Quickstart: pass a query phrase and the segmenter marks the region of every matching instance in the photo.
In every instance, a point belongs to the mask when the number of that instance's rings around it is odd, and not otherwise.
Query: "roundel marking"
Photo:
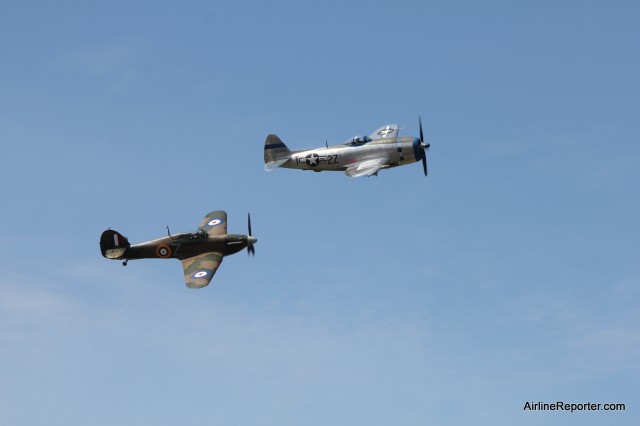
[[[156,255],[161,258],[167,258],[171,256],[172,252],[171,253],[171,248],[167,245],[166,244],[162,244],[156,248]]]
[[[305,161],[307,165],[313,167],[318,166],[319,162],[319,155],[315,153],[310,153],[312,154],[308,154],[305,158]]]
[[[202,278],[208,275],[208,271],[202,270],[203,271],[199,271],[192,274],[192,278]]]
[[[224,223],[224,220],[219,218],[214,218],[216,219],[213,219],[207,223],[207,226],[211,227],[220,225],[220,224]]]

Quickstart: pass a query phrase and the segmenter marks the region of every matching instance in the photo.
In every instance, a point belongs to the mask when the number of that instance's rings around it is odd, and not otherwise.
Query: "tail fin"
[[[128,239],[116,231],[110,229],[103,232],[100,239],[100,247],[103,257],[113,259],[123,258],[125,253],[130,246]]]
[[[289,160],[291,152],[278,136],[271,134],[266,137],[264,152],[265,170],[272,170],[280,166]]]

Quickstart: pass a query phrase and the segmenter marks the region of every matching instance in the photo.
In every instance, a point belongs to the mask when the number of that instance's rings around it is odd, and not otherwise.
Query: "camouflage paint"
[[[180,233],[141,243],[131,245],[126,238],[116,231],[110,229],[103,232],[100,239],[100,246],[102,255],[107,258],[127,261],[131,260],[155,258],[175,258],[181,260],[183,265],[186,285],[191,288],[202,288],[208,284],[225,256],[232,255],[257,242],[256,238],[242,234],[227,234],[227,214],[223,211],[214,211],[204,217],[197,231],[192,233]]]

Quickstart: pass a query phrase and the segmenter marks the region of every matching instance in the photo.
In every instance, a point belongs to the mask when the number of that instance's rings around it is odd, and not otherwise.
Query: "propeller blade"
[[[423,130],[422,125],[421,118],[419,115],[419,129],[420,145],[422,156],[422,161],[424,173],[425,176],[429,175],[428,174],[427,168],[426,151],[430,146],[430,144],[425,144],[424,141]]]
[[[247,249],[247,253],[253,256],[255,256],[255,252],[254,243],[256,240],[255,238],[252,238],[252,229],[251,224],[250,213],[248,213],[248,228]]]
[[[428,175],[427,168],[426,153],[423,147],[422,154],[422,161],[424,173],[425,177],[426,176]]]

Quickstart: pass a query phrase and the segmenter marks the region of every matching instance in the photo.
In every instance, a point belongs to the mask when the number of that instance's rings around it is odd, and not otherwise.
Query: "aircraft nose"
[[[250,236],[249,236],[247,240],[248,240],[249,243],[254,244],[258,242],[257,238]]]

